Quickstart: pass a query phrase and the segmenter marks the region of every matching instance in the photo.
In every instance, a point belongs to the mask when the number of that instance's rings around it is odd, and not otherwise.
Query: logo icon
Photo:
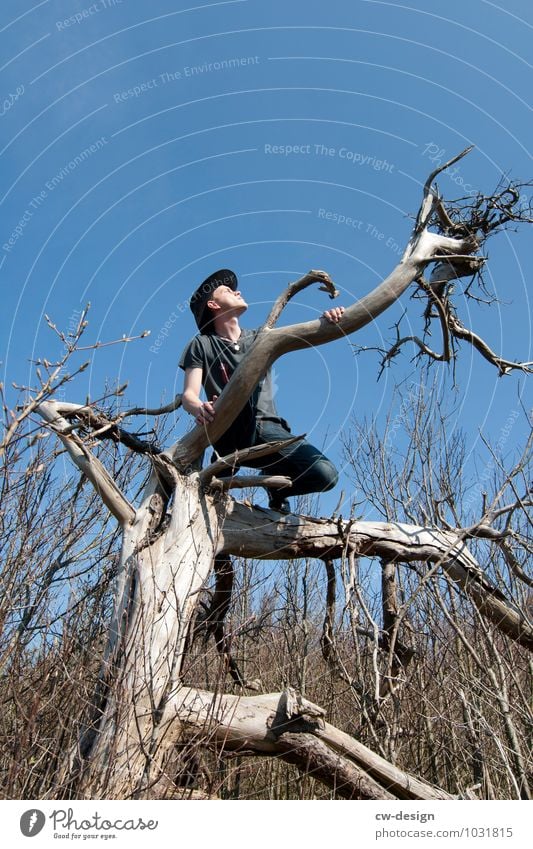
[[[44,826],[46,821],[45,813],[37,809],[30,809],[22,814],[20,821],[20,829],[23,835],[27,837],[33,837],[40,833]]]

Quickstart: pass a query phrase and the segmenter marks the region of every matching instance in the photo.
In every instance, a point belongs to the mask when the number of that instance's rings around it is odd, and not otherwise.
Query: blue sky
[[[100,395],[105,381],[128,381],[127,403],[156,405],[182,389],[177,358],[196,329],[186,301],[197,284],[217,267],[233,267],[251,306],[244,325],[260,325],[275,295],[290,281],[311,268],[327,269],[343,293],[338,303],[348,304],[376,285],[398,262],[420,200],[422,183],[435,165],[472,143],[476,147],[452,175],[441,175],[440,190],[450,198],[476,188],[489,192],[504,172],[523,179],[531,178],[531,54],[533,15],[529,1],[512,0],[503,6],[484,0],[406,3],[359,0],[321,4],[251,0],[211,3],[127,0],[3,1],[0,28],[2,51],[0,280],[2,285],[1,380],[29,383],[29,357],[58,355],[59,347],[42,319],[44,311],[67,330],[88,300],[92,303],[87,341],[106,340],[150,329],[149,339],[97,351],[88,372],[68,392],[72,401]],[[275,365],[278,407],[296,432],[305,432],[339,462],[339,433],[353,414],[382,417],[389,408],[395,383],[415,374],[406,352],[377,384],[376,355],[354,357],[350,343],[381,345],[406,306],[405,332],[421,331],[418,304],[405,299],[355,338],[286,357]],[[490,308],[461,303],[460,316],[509,359],[532,360],[529,287],[532,252],[530,235],[526,232],[503,234],[489,243],[488,281],[503,303]],[[495,370],[464,346],[457,368],[456,424],[466,430],[472,474],[485,457],[478,431],[496,439],[522,393],[526,408],[531,408],[531,393],[517,374],[499,380]],[[331,305],[319,291],[307,290],[287,309],[283,323],[309,319]],[[511,455],[528,426],[522,417],[513,427],[504,449]],[[336,503],[338,491],[322,499],[326,509]],[[438,380],[449,381],[449,369],[437,366]],[[183,416],[176,423],[175,436],[189,426]]]

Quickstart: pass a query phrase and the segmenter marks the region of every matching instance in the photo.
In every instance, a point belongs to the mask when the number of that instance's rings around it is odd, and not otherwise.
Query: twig
[[[442,165],[438,166],[428,177],[424,185],[424,193],[428,193],[431,189],[431,185],[437,175],[445,170],[467,155],[476,146],[472,144]]]
[[[208,485],[214,475],[229,469],[233,470],[242,465],[246,465],[246,460],[255,460],[261,457],[275,453],[281,449],[302,440],[305,436],[305,434],[286,439],[242,449],[234,452],[213,462],[200,472],[199,479],[203,486]]]
[[[295,295],[315,282],[322,282],[323,285],[319,287],[319,290],[329,293],[331,299],[337,298],[340,293],[335,287],[333,282],[325,271],[313,271],[313,270],[298,280],[290,284],[282,294],[277,298],[272,309],[263,326],[262,330],[271,328],[275,325],[281,313],[287,304]]]
[[[147,408],[137,407],[121,413],[116,419],[119,420],[129,416],[139,415],[156,416],[167,414],[173,412],[181,407],[182,401],[182,394],[177,394],[172,402],[160,408]]]
[[[210,483],[211,487],[222,491],[226,491],[230,489],[241,489],[255,486],[272,489],[286,488],[292,486],[292,481],[289,477],[279,476],[261,476],[257,475],[251,476],[240,475],[224,478],[212,477]]]
[[[506,375],[515,369],[520,370],[526,373],[533,373],[533,361],[522,363],[505,360],[492,351],[484,340],[470,329],[464,327],[457,317],[450,315],[448,319],[450,329],[453,335],[457,338],[462,339],[472,345],[489,362],[496,366],[500,372],[500,376]]]

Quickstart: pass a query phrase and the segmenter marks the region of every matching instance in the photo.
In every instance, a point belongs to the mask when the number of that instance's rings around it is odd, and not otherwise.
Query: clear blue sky
[[[530,178],[532,6],[524,0],[499,5],[485,0],[404,3],[361,0],[322,3],[243,0],[209,3],[127,0],[3,0],[0,27],[2,52],[0,277],[2,286],[1,379],[28,383],[30,356],[55,356],[60,350],[43,321],[44,311],[66,330],[90,299],[89,342],[152,330],[150,339],[98,351],[88,372],[68,394],[73,401],[100,394],[105,380],[129,381],[127,403],[156,405],[182,388],[177,358],[196,327],[185,304],[196,284],[218,267],[234,268],[250,306],[244,325],[260,325],[272,300],[289,281],[312,267],[326,269],[343,292],[339,302],[347,305],[377,284],[395,265],[407,239],[426,175],[436,166],[430,156],[448,158],[469,144],[477,146],[454,175],[440,178],[441,191],[452,198],[476,187],[489,192],[503,173]],[[279,409],[297,432],[305,431],[338,462],[338,435],[353,413],[381,416],[388,409],[394,385],[413,371],[406,353],[378,384],[376,356],[353,357],[350,342],[379,346],[406,305],[405,330],[421,331],[418,304],[405,300],[353,339],[287,357],[275,366]],[[509,359],[532,359],[529,291],[533,256],[529,233],[503,234],[490,243],[489,281],[504,303],[491,309],[461,305],[461,316]],[[501,381],[493,368],[465,347],[458,367],[457,423],[466,429],[472,464],[483,461],[478,429],[496,439],[517,401],[525,379],[515,374]],[[317,291],[308,290],[285,312],[285,323],[309,319],[331,304]],[[523,420],[514,426],[505,450],[512,451],[527,429]],[[337,500],[335,492],[322,501],[326,508]],[[175,428],[178,435],[187,424],[183,415]]]

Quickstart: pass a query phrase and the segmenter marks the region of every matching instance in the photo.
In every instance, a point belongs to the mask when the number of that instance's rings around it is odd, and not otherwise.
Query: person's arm
[[[184,389],[182,396],[182,405],[186,412],[194,416],[198,424],[207,424],[213,421],[215,414],[213,404],[216,399],[216,395],[211,401],[202,402],[200,395],[202,384],[202,368],[198,367],[185,369]]]

